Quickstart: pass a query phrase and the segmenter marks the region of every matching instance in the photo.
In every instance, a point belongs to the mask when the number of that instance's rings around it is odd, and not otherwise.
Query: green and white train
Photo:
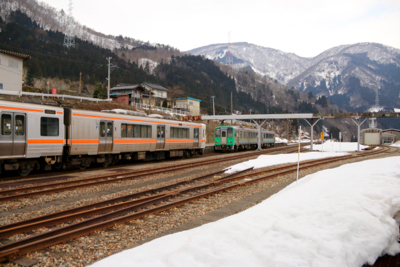
[[[257,149],[258,145],[258,130],[254,129],[246,128],[242,126],[220,126],[215,128],[214,138],[216,151],[233,151],[244,150]],[[262,129],[262,139],[261,146],[262,148],[273,147],[275,144],[275,134],[273,131],[269,131]]]

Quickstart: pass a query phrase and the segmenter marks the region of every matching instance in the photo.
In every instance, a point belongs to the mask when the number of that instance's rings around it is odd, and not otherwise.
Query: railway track
[[[121,181],[136,179],[147,176],[180,170],[200,167],[209,164],[214,164],[232,160],[244,159],[257,156],[264,154],[278,153],[288,153],[297,151],[297,147],[293,146],[286,146],[288,147],[271,148],[266,150],[248,153],[244,154],[225,156],[218,159],[208,159],[195,162],[177,164],[153,168],[147,168],[139,170],[120,172],[116,174],[108,174],[89,177],[76,179],[70,179],[66,178],[58,181],[57,177],[40,179],[26,180],[15,182],[10,182],[0,183],[0,188],[4,188],[0,192],[0,203],[13,200],[47,194],[51,194],[84,187],[95,186],[105,184],[123,182]],[[55,178],[56,182],[52,182]],[[31,187],[27,185],[32,184]]]
[[[44,232],[4,245],[0,247],[0,261],[5,261],[24,254],[94,232],[112,227],[118,224],[128,222],[145,216],[162,212],[211,195],[220,194],[236,188],[245,186],[281,176],[297,172],[297,163],[278,166],[259,171],[249,169],[230,175],[218,175],[225,171],[221,170],[198,176],[188,180],[165,186],[158,187],[117,198],[96,203],[86,206],[47,215],[7,225],[0,226],[0,238],[4,238],[29,231],[40,229]],[[305,161],[300,164],[300,170],[304,170],[317,167],[324,164],[334,163],[354,158],[360,158],[390,152],[388,147],[367,151],[360,153],[331,158]],[[43,230],[45,226],[52,226],[62,224],[62,226],[56,229],[48,231]]]

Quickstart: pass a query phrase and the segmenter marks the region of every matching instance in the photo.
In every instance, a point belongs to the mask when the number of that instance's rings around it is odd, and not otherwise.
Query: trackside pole
[[[267,121],[265,120],[259,125],[254,119],[253,122],[257,125],[258,129],[258,146],[257,151],[261,151],[262,149],[262,128],[261,128],[264,124]]]
[[[358,126],[357,141],[358,139],[357,149],[358,153],[360,150],[360,126],[368,119],[363,119],[365,120],[360,123],[357,123],[352,117],[353,122]],[[359,119],[358,117],[357,119]]]
[[[316,120],[315,123],[310,122],[309,123],[307,119],[304,119],[311,128],[311,138],[310,151],[313,151],[313,127],[317,124],[320,119]],[[311,121],[313,121],[312,119]]]
[[[298,157],[297,172],[297,177],[296,181],[298,181],[299,175],[299,166],[300,152],[301,136],[301,127],[300,125],[299,132],[299,137],[298,152]]]

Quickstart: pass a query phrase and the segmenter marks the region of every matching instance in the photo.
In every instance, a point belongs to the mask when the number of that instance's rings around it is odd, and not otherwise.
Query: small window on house
[[[189,105],[193,106],[191,105],[193,105],[193,102],[191,101],[189,101]]]
[[[0,83],[0,88],[2,91],[3,87],[3,83]]]
[[[11,60],[9,60],[9,67],[18,69],[18,62]]]

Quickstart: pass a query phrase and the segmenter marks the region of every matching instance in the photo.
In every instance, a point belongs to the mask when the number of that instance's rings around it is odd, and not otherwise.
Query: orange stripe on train
[[[28,139],[28,144],[64,144],[64,140],[62,139]]]
[[[154,140],[114,140],[114,143],[118,144],[122,144],[137,143],[155,143],[158,141]]]
[[[191,140],[167,140],[164,142],[169,143],[192,143],[195,141]]]
[[[75,139],[77,140],[71,140],[71,143],[74,144],[98,144],[99,142],[99,140],[89,139],[91,140],[79,140]]]
[[[9,107],[5,106],[0,106],[0,109],[5,109],[12,110],[23,111],[38,112],[44,113],[43,112],[43,110],[30,109],[24,108]]]

